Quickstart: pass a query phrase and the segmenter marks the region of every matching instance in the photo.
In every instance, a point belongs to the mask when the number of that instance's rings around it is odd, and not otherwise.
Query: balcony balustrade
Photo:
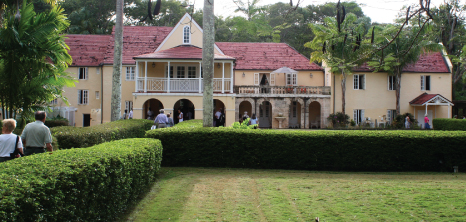
[[[258,94],[279,95],[330,95],[331,87],[327,86],[263,86],[253,85],[251,86],[234,86],[234,93],[241,95],[248,94]]]
[[[198,93],[203,92],[204,87],[204,83],[203,79],[195,78],[170,78],[170,80],[167,78],[147,77],[147,86],[145,82],[146,78],[142,77],[137,77],[137,92],[173,92],[194,93]],[[221,93],[230,93],[231,89],[231,79],[213,78],[213,84],[214,92]],[[223,88],[221,87],[223,82]]]

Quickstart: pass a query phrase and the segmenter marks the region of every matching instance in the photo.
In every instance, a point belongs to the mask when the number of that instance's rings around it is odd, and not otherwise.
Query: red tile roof
[[[439,94],[430,94],[424,93],[422,94],[411,101],[409,103],[412,105],[423,105],[425,103],[438,96],[451,103],[453,103],[441,95]]]
[[[70,48],[69,53],[72,57],[73,61],[70,66],[99,66],[103,62],[106,51],[107,51],[110,35],[79,35],[71,34],[66,36],[65,42]]]
[[[403,70],[403,72],[427,73],[450,73],[449,68],[441,52],[436,52],[434,53],[428,53],[421,55],[418,61],[414,64],[410,64],[406,66]],[[353,69],[353,71],[358,72],[371,72],[374,70],[365,63],[361,66]]]
[[[217,42],[216,45],[222,50],[225,55],[231,56],[236,59],[236,65],[235,69],[240,70],[274,70],[286,66],[297,71],[304,70],[323,70],[321,67],[314,63],[310,63],[309,59],[304,56],[297,51],[295,49],[284,43],[255,43],[233,42]]]
[[[202,60],[202,48],[197,47],[192,45],[181,45],[169,49],[142,55],[135,56],[134,59],[138,58],[141,59],[191,59]],[[214,54],[216,60],[234,60],[234,58],[232,57],[219,54]]]
[[[123,32],[123,47],[122,64],[135,64],[135,60],[133,60],[133,57],[140,55],[154,52],[164,39],[166,38],[173,28],[173,27],[144,26],[143,26],[125,26]],[[104,60],[104,64],[113,64],[114,42],[114,29],[110,38],[109,46]]]

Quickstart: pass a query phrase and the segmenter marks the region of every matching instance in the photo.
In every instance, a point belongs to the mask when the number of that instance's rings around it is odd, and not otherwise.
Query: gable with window
[[[429,75],[421,75],[421,90],[424,91],[430,91],[431,89],[431,79]]]
[[[129,81],[134,81],[135,79],[135,67],[126,67],[126,80]]]
[[[191,39],[190,26],[185,26],[183,29],[183,44],[189,44],[191,43]]]
[[[88,103],[88,90],[78,90],[78,104],[81,105],[87,105]]]
[[[358,90],[364,90],[365,88],[365,74],[354,74],[353,77],[354,86],[353,89]]]
[[[389,75],[388,78],[388,90],[395,90],[396,85],[395,84],[395,76]]]
[[[78,79],[80,80],[84,80],[88,79],[88,68],[86,67],[82,67],[78,68]]]

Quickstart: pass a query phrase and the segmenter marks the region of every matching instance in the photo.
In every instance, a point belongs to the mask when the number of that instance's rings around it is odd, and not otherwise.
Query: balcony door
[[[271,128],[271,111],[272,107],[270,103],[267,100],[260,105],[259,116],[259,127],[262,128]]]
[[[289,118],[289,127],[292,128],[299,128],[298,113],[298,106],[296,101],[292,102],[292,103],[290,107]]]

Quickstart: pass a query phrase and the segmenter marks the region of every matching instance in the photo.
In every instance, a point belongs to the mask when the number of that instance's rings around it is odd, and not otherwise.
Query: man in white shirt
[[[158,114],[154,121],[154,124],[157,125],[157,128],[166,128],[167,126],[168,121],[168,117],[164,114],[164,110],[162,109],[161,108],[160,112],[159,116]]]
[[[27,124],[22,133],[21,137],[23,141],[22,141],[26,148],[25,153],[26,156],[36,153],[44,153],[46,148],[48,152],[52,152],[53,150],[51,143],[52,143],[52,137],[49,128],[45,125],[46,113],[42,111],[35,112],[35,117],[36,121],[31,123]]]
[[[23,153],[23,147],[21,139],[16,135],[12,133],[16,126],[16,121],[13,119],[4,119],[3,122],[2,134],[0,136],[0,162],[3,162],[11,159],[10,154],[14,152],[15,150],[15,143],[20,153]]]
[[[133,110],[131,107],[131,109],[128,116],[129,119],[133,119]]]
[[[220,125],[220,117],[222,113],[222,108],[220,108],[215,114],[216,119],[215,117],[216,125],[214,126],[219,127]]]

